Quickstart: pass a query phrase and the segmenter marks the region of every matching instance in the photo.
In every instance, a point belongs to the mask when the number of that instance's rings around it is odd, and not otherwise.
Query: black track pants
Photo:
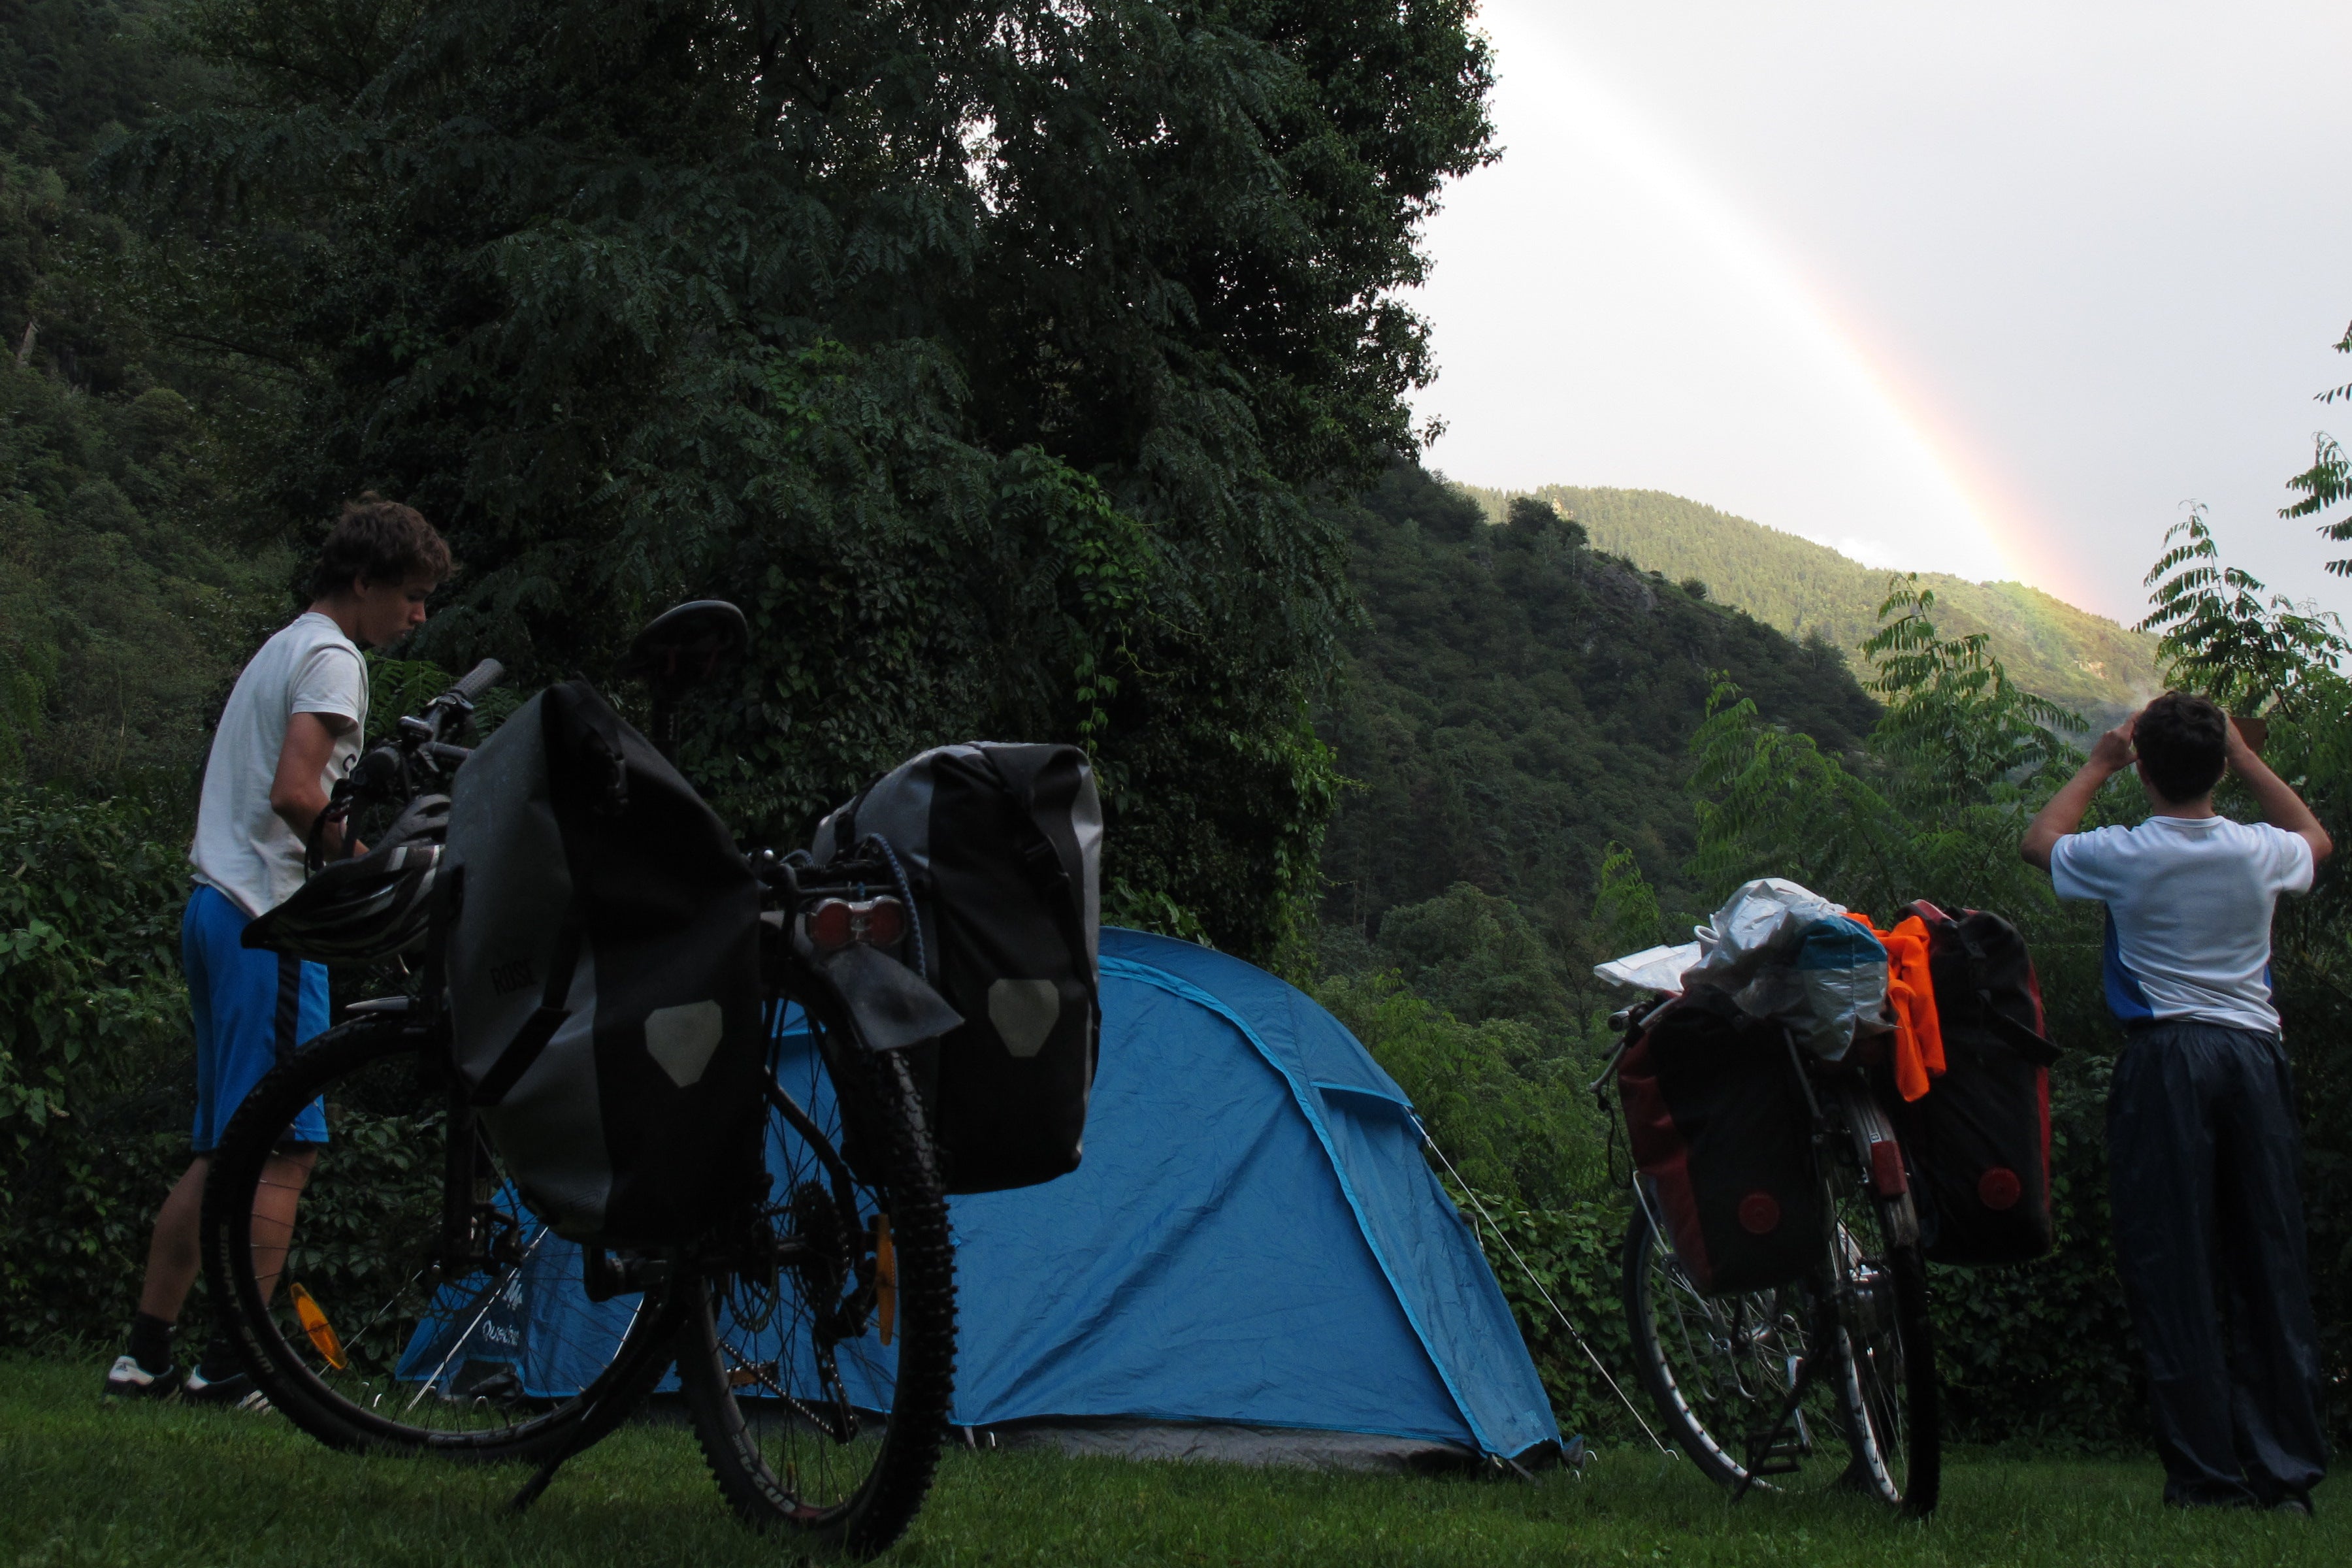
[[[2167,1475],[2166,1500],[2179,1503],[2266,1503],[2305,1494],[2323,1475],[2327,1452],[2320,1417],[2321,1382],[2298,1182],[2299,1144],[2286,1052],[2277,1037],[2190,1022],[2168,1022],[2135,1033],[2116,1068],[2108,1108],[2112,1200],[2119,1268],[2147,1363],[2153,1421]]]

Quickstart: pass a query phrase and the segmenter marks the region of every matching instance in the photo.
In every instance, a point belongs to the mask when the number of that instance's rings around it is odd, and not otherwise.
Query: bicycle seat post
[[[650,740],[664,757],[676,762],[677,701],[688,691],[712,679],[723,667],[749,647],[749,624],[740,609],[723,600],[699,600],[677,605],[652,621],[637,634],[615,670],[621,676],[645,679],[652,699]]]

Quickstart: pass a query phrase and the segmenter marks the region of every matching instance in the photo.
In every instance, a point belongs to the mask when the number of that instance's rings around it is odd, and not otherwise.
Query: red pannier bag
[[[1812,1170],[1810,1111],[1784,1027],[1749,1017],[1721,994],[1702,992],[1668,1004],[1643,1018],[1620,1060],[1617,1078],[1634,1161],[1651,1188],[1666,1237],[1695,1288],[1706,1295],[1769,1289],[1801,1277],[1825,1258],[1827,1229],[1822,1193]]]
[[[1922,1099],[1906,1103],[1895,1090],[1890,1068],[1875,1068],[1876,1089],[1909,1163],[1915,1198],[1921,1211],[1924,1255],[1932,1262],[1990,1267],[2029,1261],[2047,1254],[2055,1240],[2050,1197],[2051,1135],[2048,1068],[2057,1054],[2046,1037],[2042,1004],[2032,959],[2018,930],[1998,914],[1969,909],[1953,915],[1925,900],[1906,907],[1928,927],[1930,969],[1947,1067]]]

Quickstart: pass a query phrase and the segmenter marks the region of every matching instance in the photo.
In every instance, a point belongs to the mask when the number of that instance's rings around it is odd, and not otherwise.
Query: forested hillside
[[[1656,939],[1657,908],[1699,908],[1705,895],[1684,869],[1696,844],[1688,752],[1717,679],[1728,672],[1773,721],[1842,754],[1860,745],[1879,710],[1827,647],[1799,644],[1738,610],[1706,601],[1588,544],[1580,530],[1531,505],[1503,527],[1486,527],[1473,499],[1413,466],[1400,466],[1340,515],[1351,544],[1350,578],[1360,611],[1336,694],[1320,724],[1347,783],[1324,845],[1318,992],[1405,1085],[1443,1147],[1480,1189],[1608,1228],[1605,1131],[1583,1089],[1613,1042],[1601,1019],[1620,1002],[1591,976],[1592,963]],[[1608,1419],[1564,1345],[1545,1365],[1579,1421]],[[1641,887],[1641,909],[1617,910],[1601,895],[1606,879]],[[1547,1317],[1530,1299],[1531,1325]]]
[[[1862,565],[1830,548],[1662,491],[1554,486],[1533,492],[1583,524],[1595,545],[1678,582],[1697,581],[1714,596],[1800,638],[1822,637],[1857,664],[1859,645],[1874,628],[1891,573]],[[1945,574],[1920,574],[1919,585],[1936,594],[1939,624],[1949,635],[1990,634],[1992,649],[2024,689],[2108,722],[2159,689],[2153,636],[2129,630],[2018,582],[1976,583]],[[1502,520],[1507,492],[1473,489],[1491,521]]]
[[[1464,881],[1536,910],[1563,945],[1582,932],[1606,846],[1622,843],[1669,902],[1688,903],[1681,869],[1693,844],[1685,754],[1717,672],[1727,672],[1772,721],[1812,735],[1832,752],[1852,750],[1874,722],[1878,708],[1826,647],[1799,644],[1741,610],[1705,601],[1533,513],[1490,529],[1470,497],[1416,468],[1400,467],[1346,513],[1352,546],[1351,580],[1364,614],[1327,731],[1351,781],[1325,843],[1326,919],[1371,932],[1393,906],[1422,901]]]
[[[189,88],[194,72],[145,33],[147,7],[47,1],[0,10],[0,782],[19,775],[111,788],[160,768],[183,777],[196,761],[206,716],[265,618],[278,607],[289,563],[282,550],[239,535],[218,424],[248,416],[258,389],[251,378],[196,365],[126,306],[117,289],[128,233],[93,204],[86,166],[94,147]]]

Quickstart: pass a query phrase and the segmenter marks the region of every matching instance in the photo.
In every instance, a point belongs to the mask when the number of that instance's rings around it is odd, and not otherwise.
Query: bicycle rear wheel
[[[754,1527],[794,1529],[862,1556],[882,1551],[906,1530],[929,1490],[950,1411],[955,1344],[953,1258],[936,1160],[913,1081],[900,1055],[857,1053],[845,1070],[843,1092],[862,1096],[860,1168],[853,1172],[835,1083],[809,1036],[791,1036],[780,1043],[766,1137],[772,1189],[751,1233],[734,1242],[731,1271],[712,1276],[687,1293],[677,1346],[678,1373],[708,1463],[730,1506]]]
[[[1807,1348],[1813,1307],[1801,1285],[1736,1295],[1702,1296],[1652,1222],[1646,1205],[1637,1201],[1624,1246],[1621,1291],[1639,1373],[1671,1439],[1710,1479],[1733,1488],[1748,1479],[1746,1461],[1751,1434],[1777,1420]],[[1843,1472],[1843,1457],[1830,1458],[1823,1440],[1839,1432],[1843,1408],[1832,1381],[1816,1378],[1777,1458],[1797,1462],[1798,1469],[1751,1483],[1765,1488],[1830,1485]]]
[[[1844,1353],[1842,1367],[1847,1433],[1853,1458],[1852,1481],[1919,1518],[1936,1508],[1940,1492],[1940,1413],[1923,1258],[1917,1244],[1892,1241],[1898,1229],[1887,1210],[1909,1199],[1882,1200],[1855,1189],[1838,1202],[1838,1290]]]
[[[584,1256],[524,1209],[497,1155],[435,1067],[445,1048],[398,1015],[363,1016],[326,1032],[273,1069],[247,1097],[213,1156],[203,1211],[203,1255],[215,1302],[260,1388],[297,1426],[335,1448],[421,1450],[484,1461],[539,1458],[556,1443],[583,1444],[623,1418],[666,1372],[677,1320],[668,1289],[618,1296],[580,1310]],[[471,1143],[471,1208],[478,1257],[458,1268],[442,1267],[451,1128]],[[303,1184],[279,1146],[301,1108],[323,1098],[330,1135]]]

